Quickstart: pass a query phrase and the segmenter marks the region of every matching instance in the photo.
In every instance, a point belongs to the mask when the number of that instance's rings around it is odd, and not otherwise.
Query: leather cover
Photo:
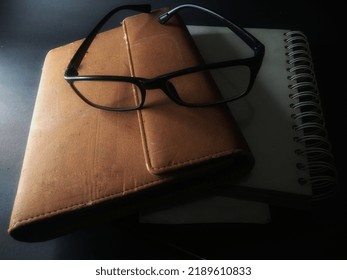
[[[247,171],[252,167],[253,159],[243,138],[231,114],[223,106],[202,109],[182,107],[174,103],[158,90],[148,90],[146,106],[142,111],[120,112],[110,112],[96,109],[84,103],[73,91],[63,77],[66,66],[82,41],[78,41],[49,51],[45,60],[31,125],[20,179],[9,227],[9,234],[18,240],[29,241],[46,240],[92,224],[111,220],[139,210],[155,200],[179,198],[189,194],[196,196],[200,191],[214,187],[212,177],[224,173],[233,176]],[[187,31],[175,18],[163,26],[156,21],[157,12],[127,18],[121,27],[99,34],[90,48],[79,69],[80,74],[114,75],[151,77],[202,62]],[[204,94],[216,94],[217,90],[212,80],[202,80]],[[199,87],[186,81],[189,87]]]
[[[235,133],[238,128],[226,107],[222,106],[207,109],[183,107],[175,104],[159,90],[147,91],[146,104],[147,109],[138,111],[139,122],[147,166],[149,171],[154,174],[161,174],[176,171],[181,168],[212,161],[234,155],[237,149],[243,150],[245,146],[240,133]],[[123,25],[127,39],[132,76],[150,78],[180,69],[201,65],[202,59],[184,25],[179,23],[179,18],[173,18],[164,25],[158,24],[153,16],[138,15],[125,20]],[[180,79],[185,82],[185,87],[180,87],[180,91],[184,90],[192,94],[206,96],[220,94],[211,77],[202,74],[188,80]],[[137,26],[143,26],[140,30]]]

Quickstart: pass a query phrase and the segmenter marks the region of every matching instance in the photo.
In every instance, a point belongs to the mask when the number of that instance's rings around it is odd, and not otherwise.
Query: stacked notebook
[[[255,159],[255,165],[250,174],[238,183],[243,192],[247,189],[251,191],[264,191],[264,198],[275,194],[278,201],[288,200],[302,198],[323,199],[335,194],[337,189],[336,174],[323,114],[308,41],[304,34],[298,31],[262,29],[250,29],[248,30],[266,46],[266,53],[256,82],[250,94],[243,99],[230,103],[229,107],[249,144]],[[226,55],[240,57],[247,55],[246,50],[237,38],[232,36],[226,28],[216,27],[192,27],[191,31],[200,51],[207,61],[216,59],[217,54],[220,58]],[[219,45],[219,52],[214,52],[208,45],[212,40],[223,41],[223,45]],[[228,90],[228,83],[220,83],[219,87],[222,92]],[[283,195],[283,200],[278,199],[279,194]]]
[[[73,230],[140,211],[147,213],[153,209],[160,209],[159,216],[141,216],[146,221],[157,221],[164,215],[170,220],[171,210],[180,207],[176,213],[200,213],[192,207],[227,205],[215,211],[214,217],[219,213],[241,209],[234,198],[291,204],[306,204],[314,197],[319,199],[331,195],[335,190],[334,170],[325,129],[307,41],[301,33],[278,30],[249,30],[267,47],[263,64],[252,92],[246,98],[226,106],[194,109],[176,105],[158,90],[153,90],[147,96],[145,110],[129,112],[107,112],[87,106],[72,90],[63,78],[66,66],[79,45],[80,41],[50,51],[45,60],[16,199],[8,232],[16,239],[30,241],[49,239]],[[100,34],[91,47],[80,69],[80,74],[94,74],[151,77],[179,69],[199,65],[202,60],[196,49],[195,43],[206,62],[216,59],[216,52],[205,43],[214,41],[224,41],[226,53],[236,57],[248,55],[235,37],[225,35],[226,30],[218,27],[190,27],[194,42],[179,21],[171,21],[169,30],[155,21],[156,14],[142,14],[125,20],[121,27]],[[206,90],[198,94],[221,94],[227,89],[228,83],[219,84],[203,76],[200,82]],[[248,221],[268,221],[268,209],[266,204],[248,202],[247,209],[263,209],[263,215],[257,219],[252,215],[258,211],[245,210],[249,215]],[[209,218],[221,222],[226,219]],[[197,219],[192,215],[190,223]]]
[[[308,41],[303,32],[275,29],[248,29],[248,31],[261,41],[267,47],[263,63],[252,91],[244,98],[231,103],[229,107],[246,139],[255,158],[255,165],[248,175],[237,181],[230,182],[231,188],[226,188],[207,199],[201,199],[178,206],[168,206],[142,212],[141,221],[148,223],[194,223],[218,221],[241,223],[247,221],[264,223],[270,219],[267,205],[253,202],[261,201],[277,205],[293,207],[308,207],[312,201],[319,201],[333,196],[337,190],[336,172],[326,129]],[[226,28],[206,26],[190,26],[189,30],[206,62],[227,59],[246,57],[250,55],[246,46]],[[222,92],[228,90],[229,84],[221,81],[218,85]],[[236,197],[254,201],[232,200]]]

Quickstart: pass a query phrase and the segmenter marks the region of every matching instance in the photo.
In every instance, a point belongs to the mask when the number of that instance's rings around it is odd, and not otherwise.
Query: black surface
[[[84,37],[104,14],[118,5],[130,3],[125,1],[63,1],[9,0],[0,2],[0,259],[142,259],[153,258],[157,259],[194,258],[198,255],[204,258],[249,259],[331,259],[346,258],[346,195],[346,179],[344,163],[346,156],[346,137],[344,133],[347,126],[345,110],[346,80],[346,50],[343,42],[345,34],[342,5],[335,1],[266,1],[189,1],[212,9],[246,27],[280,28],[299,29],[306,33],[309,39],[329,134],[339,173],[341,191],[335,199],[315,207],[309,211],[297,211],[285,209],[273,209],[273,222],[269,225],[259,226],[220,225],[174,226],[140,226],[130,222],[126,224],[110,224],[75,233],[50,241],[39,243],[24,243],[13,240],[6,233],[16,191],[23,158],[43,61],[48,50]],[[145,1],[155,8],[166,6],[172,7],[185,1]]]

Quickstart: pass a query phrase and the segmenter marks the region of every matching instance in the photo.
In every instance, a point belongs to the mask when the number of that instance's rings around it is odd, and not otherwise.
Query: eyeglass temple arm
[[[81,63],[86,53],[92,42],[100,30],[109,19],[116,13],[121,10],[132,10],[140,12],[149,13],[151,10],[151,5],[125,5],[116,8],[109,12],[95,27],[89,34],[83,42],[71,60],[69,64],[65,73],[66,76],[74,76],[78,75],[78,74],[77,70]]]
[[[172,16],[176,14],[179,10],[187,8],[195,8],[207,13],[215,17],[223,22],[236,34],[252,49],[254,50],[255,54],[262,53],[264,52],[265,48],[263,44],[247,31],[244,29],[238,26],[232,22],[226,19],[220,15],[206,8],[199,6],[191,4],[186,4],[176,7],[169,11],[164,13],[158,17],[158,21],[163,24],[167,22]]]

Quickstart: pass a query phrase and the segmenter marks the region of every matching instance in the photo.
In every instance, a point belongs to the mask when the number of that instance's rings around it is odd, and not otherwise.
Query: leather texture
[[[224,107],[198,109],[181,107],[156,90],[149,91],[145,109],[141,111],[121,112],[109,112],[93,108],[82,101],[64,79],[64,72],[69,61],[82,41],[76,42],[51,50],[45,60],[31,125],[20,179],[9,227],[9,234],[18,240],[29,241],[39,241],[53,238],[71,231],[132,213],[151,203],[151,199],[160,199],[166,189],[165,196],[170,198],[181,190],[193,189],[193,196],[199,192],[201,180],[210,187],[214,183],[209,181],[209,174],[218,174],[219,168],[227,169],[230,175],[251,169],[253,159],[244,140],[231,115]],[[141,76],[148,77],[185,67],[200,62],[188,33],[176,20],[170,21],[169,26],[158,24],[155,14],[143,14],[127,19],[121,27],[99,34],[91,46],[79,69],[79,74],[104,75]],[[203,81],[205,88],[216,90],[215,86],[208,85],[212,81]],[[180,173],[166,173],[180,168]],[[188,168],[198,163],[200,168]]]
[[[245,144],[240,133],[235,133],[238,128],[229,110],[224,105],[210,108],[191,108],[178,105],[172,101],[159,89],[147,91],[146,103],[146,109],[138,111],[139,122],[147,167],[150,172],[158,175],[172,172],[186,167],[214,161],[230,156],[239,150],[244,150]],[[188,31],[178,17],[171,18],[166,24],[159,24],[156,19],[163,11],[159,11],[155,13],[137,15],[124,20],[123,26],[126,36],[132,76],[151,78],[181,69],[201,65],[202,59],[199,54]],[[203,100],[205,96],[220,95],[219,91],[212,78],[203,73],[181,79],[174,84],[180,91],[184,91],[191,95],[199,95]]]

